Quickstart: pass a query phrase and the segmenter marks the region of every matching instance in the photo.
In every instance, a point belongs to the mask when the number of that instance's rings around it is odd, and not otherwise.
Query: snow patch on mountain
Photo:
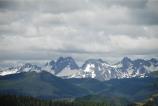
[[[111,65],[105,61],[104,61],[100,59],[89,59],[80,67],[78,66],[72,57],[59,57],[56,61],[53,60],[45,64],[44,66],[40,67],[36,65],[33,65],[28,63],[12,67],[8,68],[1,68],[0,70],[0,74],[1,76],[23,72],[27,72],[34,71],[38,73],[42,71],[46,71],[56,76],[63,78],[92,78],[97,79],[102,81],[106,80],[115,79],[127,78],[138,77],[147,77],[150,72],[157,71],[158,69],[158,60],[153,58],[154,59],[147,60],[141,59],[131,60],[130,58],[126,57],[124,58],[119,62],[113,65]]]
[[[0,70],[0,75],[2,76],[6,75],[19,73],[24,72],[29,72],[34,71],[38,73],[42,71],[41,69],[42,68],[35,65],[29,64],[31,63],[27,63],[25,64],[21,64],[14,67],[7,68]]]
[[[65,69],[60,72],[61,73],[56,74],[56,76],[64,78],[81,78],[80,76],[76,76],[79,75],[80,71],[81,70],[74,70],[76,69],[73,70],[69,69]]]

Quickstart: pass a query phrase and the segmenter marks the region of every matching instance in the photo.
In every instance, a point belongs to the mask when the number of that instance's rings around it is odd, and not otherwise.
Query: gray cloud
[[[20,0],[0,0],[0,61],[13,60],[47,60],[47,59],[62,55],[66,56],[70,55],[75,57],[79,61],[92,57],[97,58],[112,58],[112,59],[123,56],[132,56],[139,55],[147,57],[153,56],[157,57],[158,50],[158,46],[156,44],[158,41],[158,13],[157,0],[101,0],[103,1],[95,0],[69,0],[65,2],[65,0],[26,0],[28,1]]]

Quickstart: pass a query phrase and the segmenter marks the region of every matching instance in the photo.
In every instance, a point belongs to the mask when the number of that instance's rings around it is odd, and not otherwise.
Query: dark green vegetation
[[[55,100],[57,101],[53,100],[42,100],[35,98],[27,96],[24,97],[24,96],[3,95],[0,95],[0,105],[3,106],[119,106],[117,105],[113,105],[115,104],[104,101],[100,102],[92,101],[82,101],[78,100],[76,101],[77,100],[72,101],[68,100],[61,100],[59,101]],[[122,104],[121,106],[123,106]]]
[[[143,102],[143,106],[158,106],[158,94],[154,94],[156,95],[152,95],[152,97],[150,97],[144,104]]]
[[[119,97],[102,96],[100,95],[88,95],[86,96],[77,98],[74,100],[82,103],[85,102],[91,102],[102,103],[103,102],[107,104],[107,106],[127,106],[127,105],[132,103],[125,98]]]
[[[32,72],[28,72],[26,73],[21,73],[12,75],[2,76],[0,78],[0,94],[7,95],[7,94],[12,95],[17,95],[21,98],[27,99],[25,100],[27,101],[30,97],[33,101],[37,99],[35,99],[28,96],[30,96],[35,97],[39,99],[47,99],[46,101],[42,100],[37,100],[37,101],[48,104],[46,105],[38,105],[41,106],[49,106],[49,102],[50,103],[58,102],[70,104],[67,106],[70,106],[74,104],[74,103],[84,103],[88,106],[87,104],[92,104],[90,103],[96,104],[98,104],[93,106],[105,106],[102,104],[106,104],[108,106],[112,105],[113,106],[125,106],[132,103],[136,103],[147,99],[151,97],[151,95],[158,94],[158,78],[156,77],[140,78],[120,79],[116,79],[102,82],[94,79],[62,79],[52,75],[52,74],[45,72],[38,73]],[[68,105],[53,105],[55,106],[66,106]],[[60,98],[60,101],[51,101],[49,101],[53,99],[54,100],[59,100]],[[83,106],[85,105],[81,104],[83,105],[74,105],[77,106]],[[16,98],[15,99],[19,98],[19,97],[12,96]],[[63,100],[65,101],[61,101],[61,98]],[[22,96],[26,96],[25,97],[21,97]],[[24,105],[20,105],[18,106],[22,106]],[[2,101],[1,98],[0,101]]]
[[[29,72],[27,73],[23,73],[11,75],[6,76],[2,77],[0,77],[0,93],[11,94],[21,95],[25,95],[42,98],[58,98],[73,97],[82,96],[88,94],[88,93],[85,89],[72,85],[74,84],[69,83],[62,79],[52,75],[46,72],[38,73],[33,72]]]
[[[158,80],[157,78],[153,78],[149,77],[151,78],[140,78],[122,79],[116,80],[118,79],[116,79],[103,82],[98,81],[93,79],[68,79],[69,82],[75,85],[83,88],[88,90],[93,94],[102,96],[115,97],[121,97],[126,98],[131,101],[137,101],[142,100],[149,97],[153,94],[157,93],[158,91]]]
[[[45,100],[39,99],[32,97],[28,96],[24,96],[6,95],[0,95],[0,105],[5,106],[158,106],[158,94],[156,94],[151,97],[143,102],[135,103],[131,103],[124,98],[109,98],[101,96],[95,95],[83,96],[85,97],[78,98],[74,100],[69,99],[65,100]]]
[[[155,94],[153,95],[149,98],[141,102],[133,103],[128,106],[158,106],[158,94]]]
[[[157,77],[158,77],[158,71],[155,71],[151,73],[152,76]]]

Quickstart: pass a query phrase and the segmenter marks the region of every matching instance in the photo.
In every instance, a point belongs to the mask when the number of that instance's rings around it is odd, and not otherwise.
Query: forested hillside
[[[113,105],[112,105],[106,102],[102,102],[88,101],[83,102],[79,101],[65,100],[42,100],[27,96],[21,96],[5,95],[0,95],[0,105],[3,106],[115,106]]]

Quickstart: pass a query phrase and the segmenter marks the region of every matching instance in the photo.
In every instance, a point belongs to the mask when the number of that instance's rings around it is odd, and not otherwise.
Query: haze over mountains
[[[119,62],[116,62],[118,63],[112,65],[105,61],[101,59],[90,59],[86,60],[82,66],[80,68],[78,65],[72,57],[60,57],[55,61],[56,60],[52,60],[44,65],[40,67],[40,66],[35,65],[28,63],[22,65],[18,65],[14,67],[4,68],[3,67],[0,71],[0,75],[2,76],[10,74],[14,74],[24,72],[30,72],[34,71],[38,73],[44,71],[46,71],[56,76],[63,78],[93,78],[102,81],[113,79],[129,78],[136,77],[145,77],[149,76],[149,73],[158,70],[158,60],[154,58],[153,58],[149,60],[139,59],[133,60],[129,59],[131,58],[125,57]]]

